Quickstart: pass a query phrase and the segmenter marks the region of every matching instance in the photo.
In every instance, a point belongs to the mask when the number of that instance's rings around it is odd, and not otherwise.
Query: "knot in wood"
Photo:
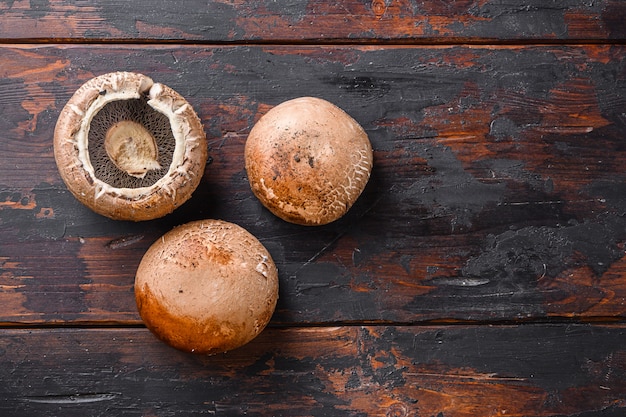
[[[385,0],[373,0],[372,3],[371,7],[374,14],[376,18],[380,19],[385,13],[387,9],[387,5]]]
[[[408,410],[406,406],[404,404],[400,403],[393,403],[389,408],[386,414],[386,417],[406,417],[408,414]]]

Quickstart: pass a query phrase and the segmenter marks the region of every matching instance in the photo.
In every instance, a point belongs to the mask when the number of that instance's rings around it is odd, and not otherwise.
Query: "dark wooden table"
[[[468,417],[473,416],[624,416],[626,408],[626,2],[615,0],[321,1],[4,1],[0,2],[0,416],[120,416],[247,415]],[[202,118],[210,145],[210,158],[201,185],[189,202],[166,218],[142,223],[116,222],[97,215],[76,202],[59,177],[53,155],[51,135],[61,108],[79,86],[93,76],[117,70],[139,71],[173,88],[188,99]],[[280,270],[280,300],[270,325],[254,342],[226,354],[210,357],[182,353],[162,344],[145,329],[137,313],[133,292],[134,271],[148,246],[175,225],[202,218],[219,218],[240,224],[258,237],[270,251]],[[344,219],[323,227],[302,227],[282,222],[263,208],[250,192],[242,160],[245,139],[255,121],[271,107],[289,98],[314,95],[338,104],[364,126],[374,147],[375,167],[365,192]]]

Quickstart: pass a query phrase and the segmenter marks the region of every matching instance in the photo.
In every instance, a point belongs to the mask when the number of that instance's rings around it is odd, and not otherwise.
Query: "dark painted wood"
[[[216,357],[194,356],[176,351],[164,345],[143,329],[44,329],[0,331],[0,415],[5,416],[88,416],[105,415],[128,416],[233,415],[260,416],[435,416],[458,417],[517,416],[593,416],[614,417],[622,415],[626,393],[626,328],[621,326],[572,325],[563,326],[546,325],[496,326],[393,327],[389,326],[267,329],[259,338],[240,349]]]
[[[626,4],[621,0],[513,1],[483,0],[441,1],[354,0],[334,2],[320,0],[300,1],[187,1],[183,3],[163,1],[146,2],[117,0],[113,1],[22,1],[6,0],[0,2],[0,41],[29,40],[91,41],[98,40],[163,40],[217,42],[258,41],[281,42],[389,41],[466,42],[534,40],[602,41],[626,39]]]
[[[477,416],[622,417],[626,406],[626,214],[626,45],[626,2],[616,0],[570,1],[258,1],[186,2],[0,0],[0,416],[115,416],[248,415],[472,417]],[[59,178],[52,153],[52,134],[58,114],[75,89],[94,75],[117,70],[140,71],[176,89],[190,101],[203,120],[210,144],[210,162],[195,197],[169,217],[144,223],[113,222],[77,204]],[[280,270],[281,297],[270,327],[248,345],[224,355],[205,357],[183,354],[161,343],[140,324],[133,298],[133,274],[148,245],[175,225],[209,216],[236,222],[258,236],[271,252]],[[308,228],[284,223],[262,208],[249,189],[242,160],[245,137],[257,119],[279,102],[301,95],[321,96],[341,106],[366,128],[375,150],[375,169],[364,193],[345,218],[324,227]]]
[[[624,144],[626,96],[626,48],[621,46],[417,47],[301,47],[105,46],[3,47],[0,54],[0,132],[0,257],[1,285],[0,321],[33,323],[62,321],[139,323],[132,292],[134,272],[147,246],[175,225],[201,218],[220,218],[242,225],[262,240],[274,257],[280,270],[281,292],[275,323],[352,321],[499,320],[569,317],[624,317],[626,306],[624,275],[626,148]],[[52,153],[52,134],[59,111],[76,88],[95,74],[117,70],[137,70],[173,87],[191,101],[204,123],[210,143],[210,162],[201,185],[190,202],[166,218],[141,224],[112,221],[94,214],[76,202],[59,178]],[[265,211],[249,189],[242,160],[245,137],[256,119],[278,102],[300,95],[317,95],[336,103],[358,120],[369,133],[375,153],[375,167],[369,185],[349,214],[334,224],[314,229],[288,224]]]

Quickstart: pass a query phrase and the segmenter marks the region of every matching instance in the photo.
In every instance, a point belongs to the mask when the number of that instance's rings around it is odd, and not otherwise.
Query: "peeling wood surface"
[[[0,380],[12,382],[0,388],[0,412],[4,415],[33,415],[62,411],[64,416],[98,415],[101,411],[120,416],[186,415],[192,410],[197,414],[263,416],[267,415],[338,416],[555,416],[618,416],[623,410],[626,393],[626,349],[623,342],[626,330],[623,326],[554,325],[522,325],[499,327],[478,326],[428,327],[385,326],[270,329],[243,348],[216,357],[201,357],[181,353],[157,342],[145,329],[93,330],[6,330],[0,334]],[[46,373],[39,378],[31,378],[45,369]]]
[[[0,416],[179,415],[186,413],[221,415],[547,416],[622,416],[626,407],[626,255],[626,45],[626,1],[521,2],[483,1],[358,2],[186,2],[187,10],[175,2],[78,2],[0,1]],[[142,72],[178,91],[190,101],[203,121],[210,145],[210,158],[201,185],[188,203],[163,219],[141,223],[115,222],[92,213],[73,198],[58,176],[52,151],[52,133],[60,110],[79,85],[98,74],[119,70]],[[219,218],[237,223],[256,235],[270,251],[280,271],[280,300],[269,328],[249,346],[212,358],[181,354],[153,338],[138,319],[133,293],[134,272],[147,247],[173,226],[200,218]],[[264,210],[249,189],[242,161],[245,139],[254,122],[277,103],[301,95],[319,96],[339,105],[363,125],[373,143],[375,168],[365,192],[342,220],[315,228],[287,224]]]
[[[1,321],[29,323],[67,321],[109,322],[112,318],[138,324],[132,289],[135,269],[146,247],[174,225],[205,217],[221,218],[245,226],[267,246],[281,270],[281,294],[275,323],[371,321],[480,320],[533,319],[551,317],[623,317],[626,307],[626,288],[624,284],[626,221],[623,216],[625,169],[626,48],[622,46],[410,47],[319,47],[259,46],[207,47],[62,46],[5,46],[0,56],[6,86],[0,94],[4,109],[0,163],[3,245]],[[205,123],[212,158],[201,184],[190,202],[169,217],[140,225],[106,220],[77,203],[58,177],[50,140],[58,112],[75,89],[97,72],[121,69],[140,71],[174,88],[190,100]],[[241,158],[246,136],[253,124],[268,108],[296,95],[316,95],[335,102],[365,126],[375,150],[375,169],[364,194],[344,219],[325,227],[305,228],[283,222],[261,207],[249,188]],[[50,255],[60,260],[50,265]]]
[[[623,40],[626,36],[626,5],[621,0],[510,1],[488,0],[466,0],[450,2],[438,0],[413,1],[405,0],[352,0],[333,2],[320,0],[298,1],[210,1],[189,0],[182,3],[173,2],[109,1],[12,1],[0,1],[0,39],[30,40],[61,39],[76,41],[91,40],[156,40],[230,42],[244,41],[277,42],[395,41],[404,42],[418,40],[442,42],[451,41],[572,40]]]

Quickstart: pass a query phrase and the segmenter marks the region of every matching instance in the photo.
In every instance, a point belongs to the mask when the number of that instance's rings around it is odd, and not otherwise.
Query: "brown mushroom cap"
[[[202,220],[188,223],[167,233],[150,247],[143,257],[137,271],[135,283],[135,295],[139,313],[147,327],[159,338],[172,346],[184,351],[207,354],[214,354],[234,349],[250,341],[264,329],[273,314],[278,297],[278,277],[275,265],[268,251],[254,236],[238,225],[218,220]]]
[[[89,80],[78,89],[61,111],[54,133],[54,155],[61,177],[74,196],[97,213],[118,220],[148,220],[164,216],[189,199],[202,178],[207,158],[206,136],[199,118],[189,103],[174,90],[141,74],[126,72],[116,72],[102,75]]]
[[[301,97],[281,103],[262,116],[252,129],[245,144],[245,165],[249,181],[253,192],[266,208],[284,220],[301,225],[320,225],[329,223],[343,216],[355,202],[367,184],[373,163],[372,147],[365,131],[356,121],[340,108],[325,100],[311,97]]]

